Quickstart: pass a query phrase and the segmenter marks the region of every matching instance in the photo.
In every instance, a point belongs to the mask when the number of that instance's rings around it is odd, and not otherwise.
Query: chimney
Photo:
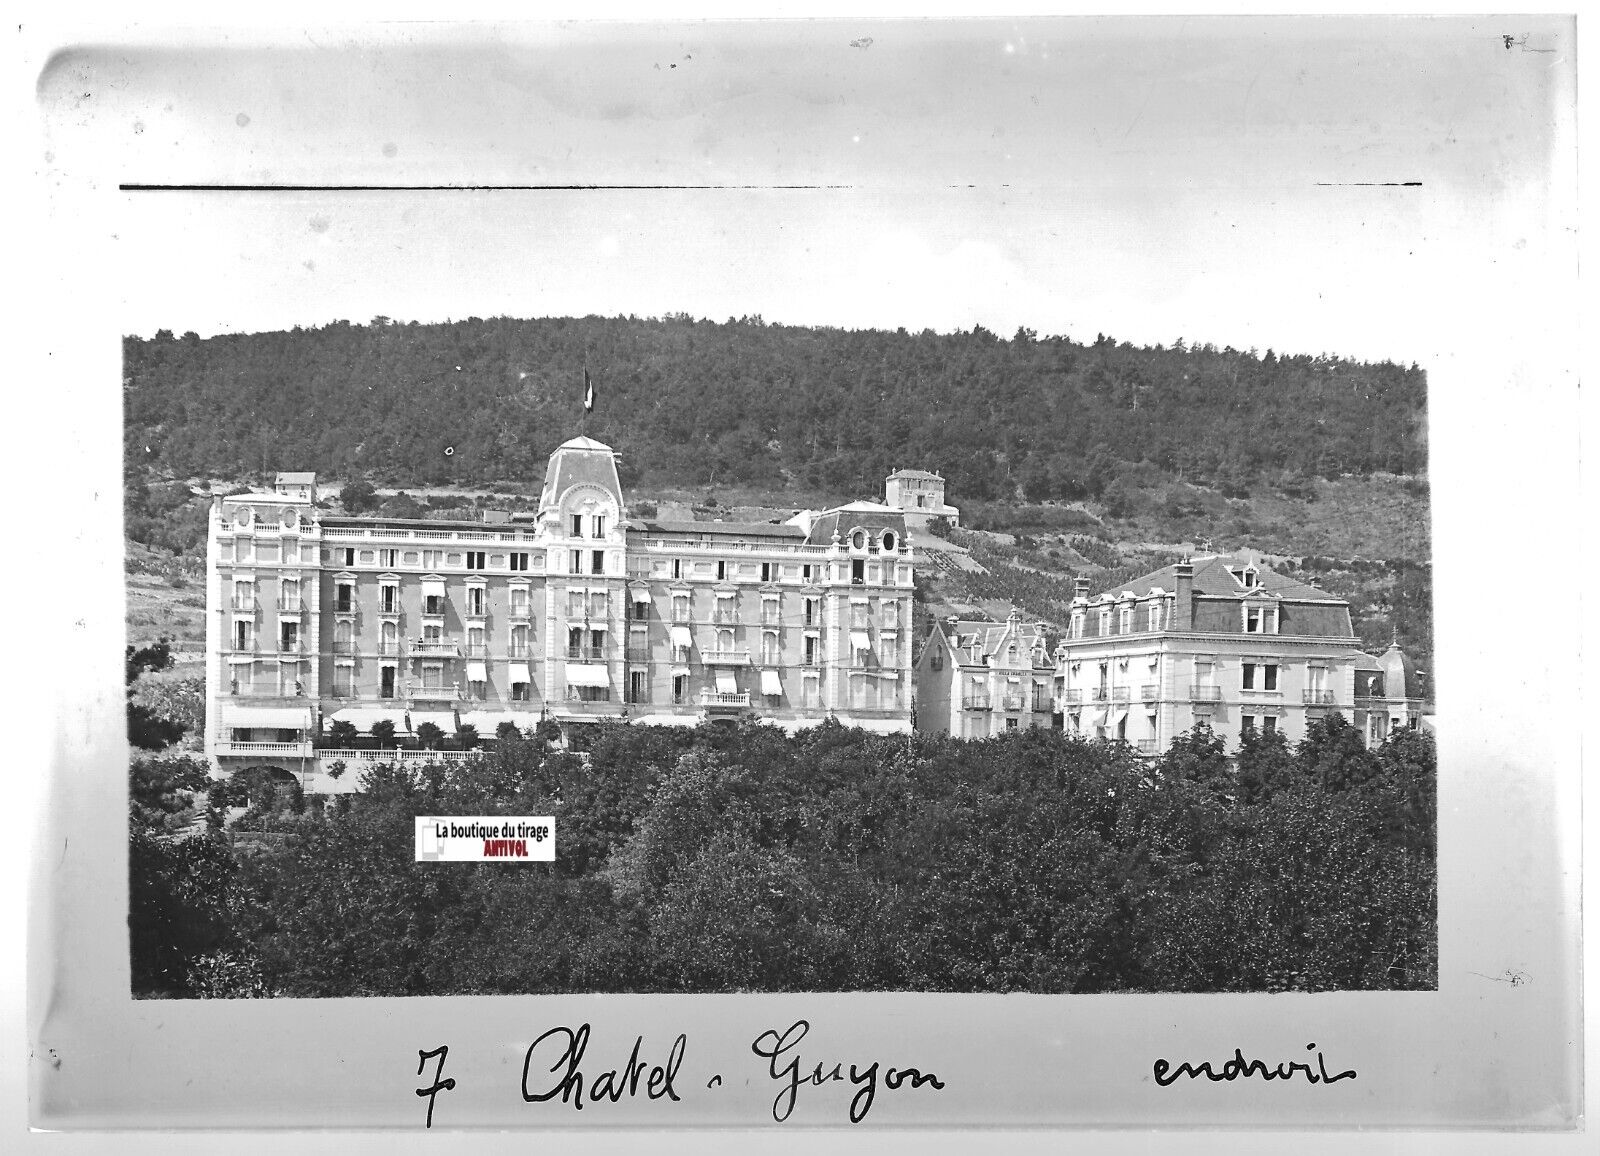
[[[1087,600],[1089,595],[1090,586],[1090,582],[1088,578],[1083,576],[1076,576],[1074,579],[1074,596],[1075,600]]]
[[[1186,557],[1175,564],[1175,598],[1173,612],[1173,629],[1187,632],[1193,628],[1193,563]]]

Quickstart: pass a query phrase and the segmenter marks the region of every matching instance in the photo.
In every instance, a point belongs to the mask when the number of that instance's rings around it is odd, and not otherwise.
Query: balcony
[[[312,756],[312,744],[309,740],[298,742],[235,742],[229,739],[217,739],[214,745],[215,753],[219,756],[273,756],[295,758],[307,758]]]
[[[304,644],[298,639],[280,639],[277,646],[277,652],[281,655],[300,655],[305,653]]]
[[[1221,688],[1217,686],[1196,684],[1190,686],[1190,700],[1196,702],[1221,702]]]
[[[470,642],[464,645],[465,654],[469,657],[482,658],[489,656],[489,648],[486,643],[478,642]]]
[[[378,653],[383,656],[399,656],[402,652],[402,644],[397,640],[383,640],[379,642]]]
[[[1022,695],[1010,694],[1006,694],[1001,697],[1002,710],[1009,712],[1020,712],[1024,707],[1025,700]]]
[[[410,649],[411,657],[415,658],[428,657],[459,657],[460,651],[459,644],[452,640],[436,639],[422,639],[411,642]]]
[[[702,690],[700,694],[700,703],[702,707],[713,710],[722,709],[748,709],[750,705],[750,694],[745,692],[723,692],[708,690]]]
[[[530,643],[524,642],[513,642],[509,644],[507,651],[507,656],[511,658],[528,658],[533,656],[533,650]]]
[[[397,601],[380,602],[378,612],[382,615],[393,616],[397,616],[402,613],[400,605]]]
[[[1156,755],[1158,746],[1157,740],[1152,738],[1137,740],[1137,750],[1142,755]]]
[[[1032,701],[1032,712],[1038,714],[1048,714],[1053,713],[1054,707],[1052,700],[1047,696],[1035,696]]]
[[[429,598],[424,600],[421,612],[424,616],[435,617],[443,617],[445,613],[445,602],[441,599]]]
[[[1130,701],[1130,692],[1128,687],[1099,687],[1092,690],[1092,702],[1103,702],[1126,703]]]
[[[483,756],[482,750],[453,751],[404,750],[400,749],[358,750],[331,748],[323,748],[315,751],[319,764],[319,770],[325,771],[326,766],[333,762],[376,764],[413,764],[462,762]]]
[[[991,700],[986,694],[981,696],[964,696],[962,700],[962,709],[967,710],[986,711],[992,709]]]
[[[1307,705],[1328,706],[1334,703],[1334,692],[1327,690],[1321,690],[1305,689],[1302,694],[1303,702]]]
[[[603,662],[607,660],[606,647],[582,646],[566,648],[565,657],[570,661],[593,662]]]
[[[627,647],[625,654],[626,661],[640,664],[647,663],[651,661],[649,648],[645,647]]]
[[[233,611],[246,612],[254,612],[260,609],[260,602],[253,597],[248,598],[234,597],[230,601],[230,607]]]
[[[713,613],[712,621],[717,624],[730,625],[738,625],[740,621],[739,613],[735,610],[725,610],[719,609]]]
[[[352,641],[335,641],[332,645],[332,653],[339,655],[355,655],[358,651],[357,644]]]
[[[727,666],[734,665],[741,666],[750,664],[750,654],[748,650],[702,650],[702,661],[705,665],[714,666]]]
[[[513,603],[508,610],[508,617],[513,620],[527,620],[531,618],[531,609],[529,605],[525,603]]]
[[[693,620],[691,610],[686,607],[676,607],[675,605],[671,613],[670,621],[675,624],[685,625],[692,624]]]
[[[1159,684],[1142,684],[1140,690],[1140,697],[1142,702],[1155,702],[1159,697],[1159,693],[1160,689]]]
[[[1081,689],[1066,689],[1059,692],[1057,697],[1059,703],[1066,705],[1077,705],[1082,703],[1083,699],[1083,693]]]
[[[276,611],[281,615],[290,616],[300,615],[304,612],[305,608],[301,601],[297,599],[293,601],[286,601],[279,604]]]

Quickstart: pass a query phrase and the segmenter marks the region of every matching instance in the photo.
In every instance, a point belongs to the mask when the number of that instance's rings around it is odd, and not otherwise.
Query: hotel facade
[[[1418,726],[1424,709],[1415,679],[1407,683],[1408,663],[1395,647],[1381,660],[1359,650],[1347,601],[1264,568],[1253,553],[1194,557],[1090,597],[1088,579],[1078,578],[1068,627],[1055,652],[1055,694],[1062,728],[1085,737],[1124,740],[1149,756],[1165,752],[1174,737],[1204,722],[1234,750],[1244,729],[1282,732],[1291,744],[1300,741],[1313,720],[1337,712],[1359,727],[1369,745],[1379,745],[1395,725]],[[1402,688],[1392,703],[1382,673],[1394,668],[1387,681]]]
[[[467,723],[488,738],[506,721],[525,731],[546,720],[567,727],[608,718],[649,726],[757,719],[794,731],[832,717],[847,725],[894,733],[911,728],[911,609],[915,561],[902,510],[866,501],[798,515],[781,524],[626,519],[612,448],[586,437],[565,442],[550,459],[536,515],[495,523],[331,516],[315,506],[314,478],[283,474],[273,492],[220,497],[211,512],[207,568],[206,753],[219,773],[265,765],[294,774],[312,792],[352,790],[358,776],[330,777],[333,763],[396,757],[392,752],[329,749],[328,727],[342,720],[366,735],[382,719],[406,737],[430,721],[448,736]]]

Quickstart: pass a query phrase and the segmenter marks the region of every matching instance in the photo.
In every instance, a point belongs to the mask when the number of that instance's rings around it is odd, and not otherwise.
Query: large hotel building
[[[207,754],[220,771],[268,765],[291,773],[313,791],[352,790],[357,776],[330,777],[333,763],[376,758],[379,752],[328,749],[328,727],[344,720],[366,735],[382,719],[404,737],[431,721],[448,736],[467,723],[487,738],[506,720],[525,730],[547,719],[569,727],[606,718],[669,726],[754,717],[794,731],[833,716],[848,725],[895,733],[911,729],[911,610],[914,561],[902,510],[864,501],[771,524],[627,519],[612,449],[581,436],[562,445],[550,459],[536,515],[499,522],[344,517],[321,512],[312,475],[281,474],[274,491],[221,497],[212,508],[208,551]]]

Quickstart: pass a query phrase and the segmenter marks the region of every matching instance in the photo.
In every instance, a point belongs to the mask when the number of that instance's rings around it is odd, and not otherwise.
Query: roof
[[[1322,602],[1344,602],[1325,591],[1279,574],[1265,567],[1249,552],[1192,558],[1194,594],[1242,599],[1259,590],[1285,599]],[[1126,591],[1138,596],[1148,595],[1154,586],[1170,593],[1176,586],[1176,564],[1103,591],[1097,598],[1107,595],[1114,597]],[[1256,587],[1243,587],[1229,572],[1229,567],[1240,568],[1255,563],[1258,574]]]
[[[803,530],[796,526],[780,523],[761,522],[693,521],[646,519],[642,522],[645,533],[755,537],[779,537],[798,540],[806,537]]]
[[[807,540],[812,545],[830,545],[836,533],[841,540],[846,540],[855,528],[861,528],[875,539],[884,530],[892,529],[903,538],[905,533],[905,512],[901,509],[870,502],[856,502],[825,511],[817,515],[812,522]]]
[[[954,623],[941,623],[940,627],[953,648],[959,651],[969,651],[973,644],[977,645],[979,655],[986,657],[994,656],[1010,635],[1014,636],[1019,645],[1031,650],[1035,640],[1044,636],[1036,623],[1026,623],[1014,619],[1007,622],[998,622],[959,620]]]
[[[592,485],[605,490],[621,501],[621,488],[615,465],[615,455],[610,447],[587,437],[578,437],[563,443],[550,458],[539,503],[541,512],[558,504],[562,495],[576,485]]]
[[[276,484],[314,484],[316,479],[315,472],[281,472],[276,473]]]
[[[891,479],[898,478],[908,478],[932,480],[943,480],[941,475],[923,470],[911,469],[900,469],[887,476]]]

